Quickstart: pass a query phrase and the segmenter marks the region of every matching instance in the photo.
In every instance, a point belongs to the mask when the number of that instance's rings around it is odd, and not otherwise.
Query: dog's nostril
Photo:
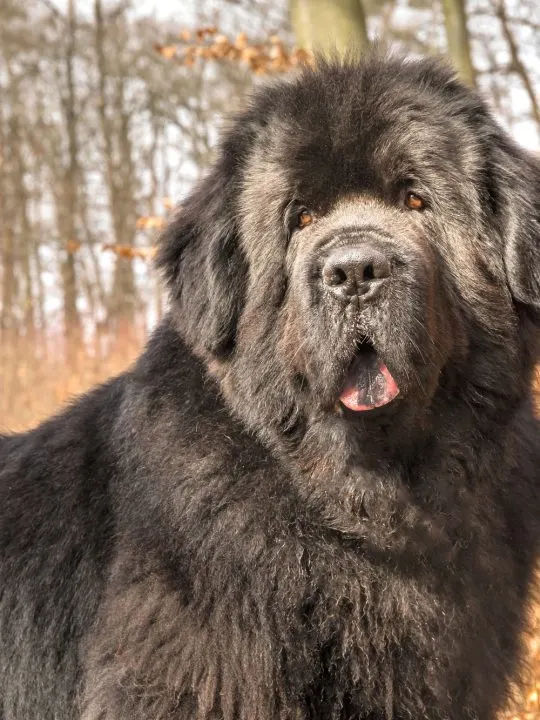
[[[343,285],[347,280],[347,273],[341,267],[335,266],[326,266],[323,270],[323,279],[326,285],[332,286],[336,286]]]
[[[374,268],[372,264],[367,264],[363,271],[363,279],[364,281],[369,280],[371,280],[375,278]]]

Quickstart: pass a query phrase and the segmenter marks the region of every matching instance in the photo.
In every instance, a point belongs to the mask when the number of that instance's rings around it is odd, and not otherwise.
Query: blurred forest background
[[[344,50],[349,44],[361,49],[377,39],[413,53],[447,53],[465,81],[478,87],[508,130],[533,152],[540,148],[540,0],[0,0],[0,429],[18,430],[30,427],[78,392],[126,367],[139,350],[147,334],[166,309],[166,301],[151,262],[157,235],[171,210],[209,166],[222,118],[239,106],[246,91],[269,75],[291,71],[300,62],[309,62],[312,48]],[[535,666],[540,667],[537,638],[530,641],[533,670],[508,718],[540,718]]]

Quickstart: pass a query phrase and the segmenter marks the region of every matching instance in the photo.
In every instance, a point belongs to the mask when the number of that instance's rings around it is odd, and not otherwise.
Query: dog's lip
[[[390,404],[400,393],[399,385],[368,337],[363,337],[356,347],[355,354],[349,366],[339,398],[339,403],[353,413],[360,413],[372,411]]]

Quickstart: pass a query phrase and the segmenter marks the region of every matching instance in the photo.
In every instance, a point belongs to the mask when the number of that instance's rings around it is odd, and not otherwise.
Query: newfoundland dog
[[[406,60],[375,55],[358,62],[326,63],[259,90],[223,137],[213,169],[188,198],[162,238],[158,262],[170,290],[171,309],[135,366],[29,433],[2,438],[0,472],[0,719],[14,720],[492,720],[505,701],[520,665],[521,643],[540,535],[540,446],[531,393],[540,311],[540,170],[534,159],[516,146],[494,120],[483,101],[436,60]]]

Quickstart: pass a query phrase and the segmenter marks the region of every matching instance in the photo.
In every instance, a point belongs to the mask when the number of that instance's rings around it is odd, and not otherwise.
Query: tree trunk
[[[134,243],[136,221],[133,152],[130,136],[130,117],[125,100],[125,80],[120,63],[115,63],[115,72],[116,78],[112,106],[114,121],[108,113],[108,108],[111,103],[110,95],[107,91],[109,74],[107,64],[105,26],[101,0],[95,0],[94,5],[95,31],[95,47],[97,60],[99,91],[99,117],[104,146],[109,203],[116,245],[129,246]],[[109,298],[108,319],[110,327],[117,337],[131,334],[134,325],[137,302],[134,272],[132,261],[118,255],[116,259],[111,293]]]
[[[443,9],[447,40],[448,52],[463,81],[471,86],[475,86],[475,73],[471,57],[470,42],[467,25],[467,17],[465,4],[465,0],[442,0]]]
[[[16,212],[15,200],[13,188],[13,139],[11,135],[12,128],[9,113],[16,112],[13,107],[9,108],[7,103],[0,106],[0,236],[2,243],[2,287],[0,317],[0,344],[4,349],[12,339],[12,335],[15,331],[15,323],[14,308],[16,292],[16,267],[14,231]],[[0,86],[6,97],[5,88]]]
[[[2,406],[7,410],[11,409],[18,390],[18,379],[16,371],[16,362],[18,329],[15,308],[17,291],[15,243],[14,229],[16,217],[16,207],[12,182],[13,176],[12,138],[10,136],[10,127],[9,120],[4,120],[2,106],[0,120],[0,226],[2,274],[1,278],[2,282],[0,322],[0,392],[2,399]],[[12,107],[6,111],[9,119],[9,112],[13,113],[16,110]]]
[[[11,191],[14,195],[15,201],[15,213],[12,221],[17,220],[16,225],[19,238],[19,250],[18,257],[24,281],[23,316],[23,326],[27,340],[33,345],[35,340],[34,294],[31,267],[31,258],[33,250],[33,236],[29,215],[29,194],[27,189],[25,176],[27,171],[24,155],[25,153],[23,133],[17,108],[20,107],[18,87],[8,62],[8,75],[10,82],[10,91],[12,112],[9,123],[10,129],[10,142],[12,158],[12,166]]]
[[[319,51],[326,55],[336,53],[342,55],[349,50],[354,52],[363,51],[367,48],[369,43],[366,24],[366,19],[362,0],[290,0],[290,15],[298,46],[313,51]]]
[[[67,92],[64,107],[65,123],[68,136],[68,162],[64,177],[64,194],[66,206],[62,213],[64,217],[64,233],[62,239],[65,244],[77,243],[77,198],[79,174],[76,101],[73,71],[75,47],[76,22],[74,0],[68,0],[67,41],[65,61]],[[66,356],[69,367],[76,368],[82,337],[82,325],[77,306],[77,283],[75,254],[65,249],[61,270],[63,286],[64,330],[66,348]]]

